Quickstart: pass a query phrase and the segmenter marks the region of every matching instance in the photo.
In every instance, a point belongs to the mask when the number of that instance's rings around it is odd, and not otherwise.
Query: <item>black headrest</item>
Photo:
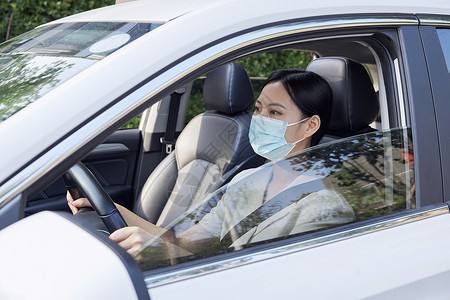
[[[252,86],[246,70],[241,66],[235,63],[229,63],[219,67],[207,74],[203,91],[203,95],[206,107],[210,110],[215,110],[229,114],[235,114],[245,111],[251,107],[254,101],[254,95]]]
[[[323,77],[331,86],[333,93],[333,108],[330,123],[328,128],[333,131],[356,131],[364,128],[374,121],[379,113],[379,103],[370,78],[364,66],[350,59],[341,57],[324,57],[313,60],[306,69],[315,73]]]

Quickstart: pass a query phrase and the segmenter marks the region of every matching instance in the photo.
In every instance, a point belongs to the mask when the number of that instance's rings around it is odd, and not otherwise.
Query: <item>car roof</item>
[[[377,13],[434,14],[450,14],[450,1],[444,0],[425,1],[407,0],[394,1],[390,0],[372,0],[368,1],[352,0],[342,0],[338,2],[333,0],[315,1],[294,1],[290,0],[284,1],[282,6],[277,1],[257,0],[247,0],[243,2],[239,0],[136,0],[129,2],[113,5],[82,13],[55,21],[55,23],[68,22],[113,21],[152,22],[164,23],[186,14],[191,13],[213,17],[215,13],[226,13],[230,10],[250,10],[254,17],[263,17],[276,12],[291,10],[296,12],[298,18],[306,16],[363,13]]]
[[[123,3],[113,5],[89,11],[71,16],[58,20],[54,23],[66,22],[105,21],[119,21],[142,22],[146,22],[165,23],[189,12],[210,7],[227,1],[219,0],[147,0],[143,0],[141,1],[134,1]]]

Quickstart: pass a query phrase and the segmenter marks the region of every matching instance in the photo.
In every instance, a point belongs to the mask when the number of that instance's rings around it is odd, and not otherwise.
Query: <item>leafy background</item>
[[[0,43],[10,38],[32,29],[39,25],[56,20],[60,18],[88,10],[114,4],[116,0],[64,0],[60,1],[50,0],[0,0]]]

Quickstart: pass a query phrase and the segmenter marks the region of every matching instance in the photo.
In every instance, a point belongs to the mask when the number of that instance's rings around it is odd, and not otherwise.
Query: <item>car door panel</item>
[[[139,129],[127,129],[125,130],[119,130],[112,135],[102,144],[93,150],[83,161],[95,176],[114,201],[128,207],[132,207],[134,176],[135,178],[136,163],[140,152],[141,136]],[[65,197],[66,189],[63,179],[59,178],[44,190],[28,201],[25,214],[28,215],[44,210],[66,210],[68,209]]]
[[[192,276],[184,278],[177,272],[180,279],[168,284],[151,283],[150,294],[152,298],[163,299],[174,299],[180,290],[184,291],[183,296],[188,299],[207,299],[214,294],[216,299],[228,299],[234,297],[245,299],[294,299],[298,298],[313,299],[419,299],[449,298],[448,286],[442,283],[448,281],[449,253],[446,249],[450,246],[448,239],[442,239],[450,229],[450,215],[446,213],[437,216],[383,230],[378,229],[374,232],[334,241],[328,240],[319,245],[310,244],[301,248],[291,244],[284,252],[282,247],[243,257],[216,262],[208,276]],[[436,256],[424,251],[423,245],[427,245],[427,249],[437,249]],[[225,285],[236,288],[222,289],[221,294],[216,291]]]

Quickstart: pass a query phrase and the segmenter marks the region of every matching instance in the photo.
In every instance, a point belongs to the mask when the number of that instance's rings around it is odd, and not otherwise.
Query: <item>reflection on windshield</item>
[[[295,154],[282,160],[267,164],[259,168],[245,171],[239,174],[226,186],[206,198],[167,227],[168,231],[150,241],[147,246],[136,258],[140,263],[142,269],[147,270],[237,250],[274,240],[303,234],[375,217],[415,207],[414,164],[412,142],[410,129],[395,129],[390,131],[380,131],[339,140],[335,142],[317,146]]]
[[[28,56],[22,56],[12,60],[0,59],[0,65],[4,65],[0,70],[0,93],[1,97],[0,108],[0,122],[6,119],[17,111],[26,106],[39,96],[58,83],[62,79],[58,77],[63,71],[72,68],[74,64],[67,61],[52,60],[35,58]]]
[[[106,56],[159,26],[161,24],[102,22],[104,23],[67,23],[45,26],[41,27],[0,44],[0,122],[8,118],[16,112],[41,97],[49,91]]]
[[[106,56],[132,41],[158,27],[161,24],[143,23],[132,23],[102,22],[86,23],[83,22],[79,23],[65,23],[40,27],[6,42],[0,44],[0,53],[17,54],[34,54],[60,56],[73,56],[94,59],[100,59]]]

